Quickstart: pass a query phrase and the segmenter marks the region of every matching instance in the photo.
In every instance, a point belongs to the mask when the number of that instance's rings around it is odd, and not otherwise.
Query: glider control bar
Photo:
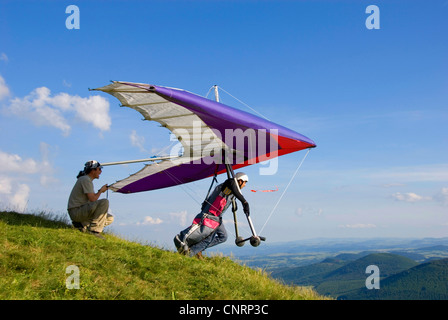
[[[236,237],[235,244],[240,247],[244,245],[244,243],[248,240],[250,240],[250,244],[255,247],[259,246],[260,242],[266,240],[266,238],[261,236],[257,235],[250,216],[246,215],[252,234],[252,236],[248,238],[244,239],[243,237],[239,236],[237,223],[236,212],[236,203],[234,198],[232,201],[232,208],[234,220]],[[228,178],[232,178],[235,179],[236,185],[238,186],[233,169],[230,164],[226,163],[226,167]]]

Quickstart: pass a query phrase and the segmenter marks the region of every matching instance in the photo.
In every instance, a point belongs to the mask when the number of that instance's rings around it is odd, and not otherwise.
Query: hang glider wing
[[[96,89],[113,95],[125,106],[134,109],[142,114],[145,119],[155,121],[172,132],[182,144],[184,151],[182,155],[177,158],[163,160],[159,162],[146,165],[143,169],[132,175],[111,185],[112,190],[123,193],[132,193],[152,190],[169,187],[194,181],[226,172],[224,162],[231,163],[234,169],[268,160],[278,156],[316,146],[312,140],[296,132],[269,121],[256,116],[183,90],[146,84],[115,81],[109,85]]]

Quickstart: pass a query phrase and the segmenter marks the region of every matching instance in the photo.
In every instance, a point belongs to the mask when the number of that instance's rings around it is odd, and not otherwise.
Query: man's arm
[[[87,196],[90,202],[93,202],[98,200],[101,194],[107,191],[108,187],[108,185],[106,184],[101,187],[97,193],[87,193]]]
[[[235,183],[235,179],[228,179],[230,185],[229,186],[229,187],[234,195],[243,205],[243,210],[246,215],[249,216],[250,212],[249,205],[247,201],[242,194],[239,187],[238,186],[236,181]]]

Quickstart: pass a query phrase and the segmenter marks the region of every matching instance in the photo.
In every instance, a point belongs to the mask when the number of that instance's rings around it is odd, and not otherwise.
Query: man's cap
[[[85,163],[85,169],[89,169],[89,168],[91,169],[102,168],[101,164],[98,161],[94,160],[90,160]]]

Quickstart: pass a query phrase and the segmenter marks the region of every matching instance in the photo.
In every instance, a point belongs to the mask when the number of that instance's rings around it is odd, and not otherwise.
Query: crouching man
[[[99,162],[92,160],[85,163],[84,170],[79,172],[76,182],[71,192],[68,202],[68,212],[72,222],[73,226],[83,232],[88,232],[100,238],[105,239],[101,234],[105,226],[110,225],[113,221],[113,216],[108,214],[109,202],[107,199],[99,199],[100,195],[108,190],[107,184],[102,186],[96,193],[94,191],[93,180],[98,179],[102,171],[102,167]]]

